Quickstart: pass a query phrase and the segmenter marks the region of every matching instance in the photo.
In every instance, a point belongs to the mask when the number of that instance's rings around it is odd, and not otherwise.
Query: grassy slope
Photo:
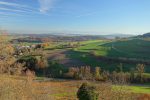
[[[124,57],[131,58],[146,59],[150,59],[150,50],[149,52],[150,46],[150,42],[148,41],[146,41],[138,39],[133,39],[135,40],[120,41],[109,43],[111,44],[107,44],[104,46],[109,47],[113,45],[114,46],[113,49],[119,53],[120,53],[120,55],[116,55],[112,52],[109,52],[111,53],[107,56],[119,57],[123,56]]]
[[[150,59],[150,41],[147,41],[138,39],[134,39],[132,40],[128,40],[116,41],[110,42],[112,41],[93,41],[83,42],[84,46],[79,47],[78,50],[78,51],[87,52],[95,51],[95,52],[97,55],[113,57],[122,57],[133,58],[146,59]]]
[[[82,46],[79,47],[73,50],[68,54],[70,58],[77,59],[81,60],[83,62],[87,65],[94,66],[99,66],[104,69],[112,71],[113,70],[119,65],[119,62],[107,62],[98,60],[94,57],[89,54],[90,52],[94,52],[96,55],[100,56],[115,57],[113,58],[120,57],[132,58],[145,59],[150,59],[150,50],[149,52],[150,46],[150,41],[147,41],[135,39],[134,40],[130,40],[116,41],[107,41],[101,40],[87,41],[81,42]],[[131,67],[135,67],[136,65],[137,64],[133,64],[123,63],[124,71],[129,71]],[[150,72],[150,68],[147,66],[145,67],[147,72]]]

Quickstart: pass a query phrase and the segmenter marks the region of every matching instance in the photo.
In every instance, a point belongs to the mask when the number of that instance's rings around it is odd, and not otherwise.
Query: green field
[[[104,57],[110,57],[115,59],[116,58],[122,57],[122,58],[134,58],[140,60],[140,59],[143,59],[150,60],[150,41],[146,41],[146,40],[140,40],[140,39],[132,39],[132,40],[118,40],[118,41],[110,41],[110,40],[94,40],[94,41],[84,41],[84,42],[81,42],[81,46],[77,48],[74,49],[69,51],[68,54],[67,54],[69,58],[71,58],[71,59],[77,59],[83,62],[83,63],[85,63],[85,64],[93,67],[100,66],[102,69],[109,70],[109,71],[112,71],[116,69],[116,67],[121,63],[123,64],[123,69],[124,71],[129,71],[132,68],[134,67],[134,69],[138,63],[133,63],[133,64],[131,63],[129,64],[129,63],[115,62],[115,61],[110,61],[108,62],[108,61],[99,60],[95,56],[104,56]],[[149,66],[145,66],[145,70],[146,72],[150,72],[150,69]],[[95,56],[92,56],[91,53],[94,53]]]
[[[125,89],[126,90],[129,92],[138,93],[148,93],[149,94],[150,93],[150,89],[149,85],[143,86],[145,85],[133,85],[129,86],[131,85],[125,86],[120,86],[114,85],[113,88],[115,90]]]
[[[90,52],[94,51],[96,55],[102,56],[113,57],[122,57],[131,58],[146,59],[150,59],[150,41],[143,40],[139,39],[134,39],[130,40],[126,40],[110,41],[90,41],[86,42],[88,41],[81,43],[85,45],[80,47],[76,50],[78,51],[85,52]]]
[[[65,62],[67,58],[68,60],[69,58],[69,66],[65,64],[63,65],[68,67],[73,66],[78,66],[78,67],[86,65],[89,66],[94,67],[98,66],[105,70],[114,71],[121,62],[123,66],[123,71],[130,71],[131,68],[135,68],[137,64],[141,63],[129,63],[114,61],[115,60],[109,61],[103,60],[96,58],[100,56],[106,57],[110,57],[114,59],[121,58],[133,58],[138,60],[142,59],[143,60],[150,60],[150,41],[139,39],[124,39],[120,40],[94,40],[84,41],[80,42],[80,46],[72,48],[67,48],[63,46],[69,44],[69,42],[59,42],[49,43],[49,46],[45,48],[45,52],[46,52],[48,57],[51,58],[52,56],[57,59],[54,60]],[[145,72],[150,72],[150,70],[149,65],[146,65],[145,68]],[[75,42],[71,42],[72,44],[77,43]],[[55,59],[51,59],[49,60],[53,60]]]

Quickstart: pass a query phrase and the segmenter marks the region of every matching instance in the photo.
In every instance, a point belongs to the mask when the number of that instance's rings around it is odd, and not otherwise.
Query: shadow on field
[[[145,87],[142,89],[146,89],[150,90],[150,87]]]
[[[93,67],[97,67],[97,66],[101,67],[102,70],[105,70],[114,71],[116,68],[120,63],[119,62],[115,62],[111,60],[112,61],[107,61],[103,59],[100,59],[93,55],[89,53],[82,52],[70,50],[69,52],[68,50],[67,57],[68,57],[73,60],[76,59],[83,63],[85,63],[83,64],[89,66]],[[76,66],[76,65],[77,64],[73,65]]]
[[[119,59],[106,57],[96,56],[90,53],[82,52],[71,50],[67,52],[67,57],[73,60],[75,59],[81,61],[79,62],[85,63],[83,64],[88,66],[95,67],[101,67],[102,70],[109,70],[110,72],[115,71],[120,63],[122,63],[123,67],[123,71],[130,71],[131,68],[135,68],[136,66],[139,62],[135,61],[136,62],[125,60]],[[146,66],[146,70],[149,71],[147,67]],[[76,63],[74,66],[75,66],[78,64]]]
[[[148,41],[147,41],[140,39],[131,39],[127,40],[119,40],[112,42],[104,44],[102,46],[110,48],[110,50],[108,52],[107,56],[110,57],[124,57],[129,58],[144,59],[150,59],[150,42]]]
[[[96,50],[100,50],[98,49],[81,49],[84,50],[89,50],[91,51]]]

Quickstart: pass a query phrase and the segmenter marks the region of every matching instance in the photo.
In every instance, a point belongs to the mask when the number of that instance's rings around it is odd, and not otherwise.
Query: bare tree
[[[138,64],[136,68],[138,73],[138,76],[140,80],[140,82],[143,82],[143,75],[145,67],[145,65],[143,64]]]

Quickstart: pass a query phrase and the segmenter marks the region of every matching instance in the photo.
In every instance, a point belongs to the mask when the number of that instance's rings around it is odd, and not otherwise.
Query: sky
[[[0,0],[0,30],[7,30],[8,32],[15,33],[29,33],[27,34],[34,33],[60,33],[91,34],[112,34],[116,33],[129,34],[142,34],[150,31],[150,0]]]

